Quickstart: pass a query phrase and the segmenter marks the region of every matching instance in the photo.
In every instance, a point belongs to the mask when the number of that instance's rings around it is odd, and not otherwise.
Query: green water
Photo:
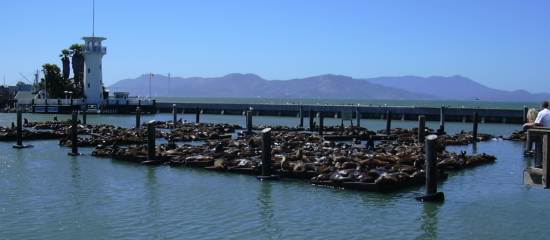
[[[447,196],[443,204],[418,203],[412,198],[425,189],[421,186],[389,194],[379,194],[315,187],[303,181],[285,180],[274,182],[258,182],[254,177],[205,171],[200,169],[172,168],[166,166],[152,167],[90,157],[91,148],[80,149],[87,155],[76,157],[66,156],[70,149],[58,146],[57,141],[32,141],[33,149],[16,150],[11,147],[12,143],[0,143],[0,239],[546,239],[550,231],[544,224],[550,217],[549,190],[528,187],[522,184],[522,170],[533,160],[522,157],[522,143],[494,141],[462,147],[448,148],[454,151],[484,152],[497,155],[497,163],[451,174],[439,187]],[[100,116],[88,115],[89,122],[117,124],[130,127],[134,120],[133,116]],[[517,129],[515,125],[493,124],[480,124],[480,132],[506,135]],[[211,122],[245,123],[243,116],[202,115],[201,120]],[[255,123],[296,125],[296,118],[257,117]],[[378,120],[364,120],[362,124],[374,129],[383,127],[385,122]],[[447,124],[448,131],[470,130],[470,124]],[[14,114],[0,114],[0,125],[6,125],[15,119]],[[52,119],[53,115],[27,115],[27,119],[36,120]],[[170,119],[169,114],[143,116],[143,121],[150,119]],[[394,121],[393,126],[415,126],[413,122]],[[327,124],[338,124],[335,119],[326,119]],[[59,119],[66,119],[66,115],[59,115]],[[438,123],[429,122],[432,128]],[[190,120],[195,116],[183,116]]]
[[[359,104],[365,106],[386,106],[429,107],[437,107],[446,106],[458,108],[464,107],[467,108],[473,108],[477,107],[482,108],[507,109],[523,109],[524,106],[531,107],[538,107],[540,103],[518,101],[516,102],[501,102],[475,101],[431,100],[376,100],[358,99],[354,100],[346,99],[284,99],[262,98],[191,98],[169,97],[155,97],[159,102],[196,103],[233,103],[242,104],[247,103],[270,104],[300,104],[323,105],[355,105]]]

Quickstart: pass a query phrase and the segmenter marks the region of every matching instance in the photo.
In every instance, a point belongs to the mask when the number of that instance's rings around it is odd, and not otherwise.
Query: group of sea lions
[[[388,134],[378,134],[365,128],[355,127],[328,127],[324,136],[298,128],[286,127],[273,127],[272,132],[272,171],[282,177],[309,179],[314,184],[377,191],[382,191],[422,183],[424,179],[424,147],[417,140],[418,128],[409,129],[395,128]],[[155,162],[147,161],[146,128],[123,128],[110,125],[78,125],[78,133],[87,136],[78,138],[78,146],[95,146],[94,156],[141,163],[197,167],[213,170],[252,174],[259,174],[262,164],[261,136],[257,134],[231,134],[241,128],[237,125],[176,122],[155,122],[156,129],[155,138],[166,138],[168,143],[156,145]],[[437,165],[440,171],[457,170],[494,162],[496,158],[487,154],[473,155],[445,151],[445,145],[462,145],[474,142],[472,134],[462,132],[455,135],[440,135],[438,139]],[[53,139],[60,139],[60,144],[71,147],[70,132],[70,121],[55,122],[27,123],[25,133],[38,136],[39,132],[48,132]],[[14,130],[9,128],[0,128],[0,138],[15,135]],[[342,139],[354,138],[352,142],[328,140],[330,136],[343,137]],[[479,133],[477,141],[487,141],[494,137]],[[199,140],[204,142],[197,144],[175,144],[179,141],[187,142]],[[433,133],[432,129],[426,129],[425,135]],[[361,140],[367,139],[370,144],[364,144]],[[375,145],[374,138],[378,141]]]

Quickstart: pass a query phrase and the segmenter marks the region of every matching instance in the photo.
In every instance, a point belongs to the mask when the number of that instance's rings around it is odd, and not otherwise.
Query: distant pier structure
[[[142,113],[157,113],[156,100],[148,98],[131,97],[128,92],[115,92],[110,94],[108,90],[104,87],[102,70],[103,70],[102,60],[107,51],[106,47],[101,43],[107,38],[94,36],[88,37],[83,37],[84,43],[84,58],[85,66],[83,79],[84,83],[83,90],[84,98],[80,99],[73,99],[71,94],[64,98],[52,99],[40,98],[37,94],[27,99],[18,99],[17,103],[18,107],[22,107],[30,112],[41,113],[70,113],[75,110],[80,111],[86,111],[92,113],[131,113],[135,112],[138,106]]]
[[[324,116],[332,116],[343,119],[386,119],[387,111],[391,112],[390,116],[392,120],[404,120],[417,121],[419,116],[424,116],[426,121],[455,122],[474,122],[474,115],[478,116],[477,121],[481,123],[501,123],[520,124],[524,123],[526,110],[522,109],[500,109],[453,107],[444,107],[444,111],[441,111],[442,107],[387,106],[359,105],[343,105],[289,104],[262,104],[258,103],[254,104],[238,103],[209,103],[191,102],[181,103],[165,101],[161,101],[156,104],[158,112],[171,112],[175,109],[178,112],[183,112],[187,114],[194,114],[198,112],[204,114],[241,115],[249,109],[253,107],[255,116],[269,116],[292,117],[300,118],[300,114],[308,118],[312,115],[322,112]],[[361,122],[361,126],[369,122]]]

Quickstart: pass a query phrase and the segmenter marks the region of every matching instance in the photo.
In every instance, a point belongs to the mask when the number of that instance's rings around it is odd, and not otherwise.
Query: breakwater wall
[[[385,119],[389,111],[391,119],[400,120],[412,120],[417,121],[419,115],[424,115],[427,121],[440,121],[442,111],[446,122],[473,122],[474,113],[477,113],[480,122],[485,123],[507,123],[520,124],[525,122],[526,108],[522,109],[491,109],[469,108],[460,108],[444,107],[440,108],[428,107],[385,106],[319,105],[279,104],[256,104],[210,103],[187,103],[157,102],[157,109],[161,112],[172,112],[174,105],[179,113],[193,113],[231,115],[244,115],[247,109],[252,108],[255,116],[274,116],[299,117],[301,112],[304,117],[309,117],[309,113],[316,114],[320,111],[325,117],[348,118],[355,119],[358,113],[362,119]]]

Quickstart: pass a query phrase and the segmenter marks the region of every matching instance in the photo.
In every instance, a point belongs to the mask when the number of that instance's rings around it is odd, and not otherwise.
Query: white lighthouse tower
[[[106,52],[106,47],[102,47],[102,41],[107,38],[91,36],[93,37],[82,37],[85,42],[84,55],[85,59],[84,80],[84,94],[86,97],[86,104],[101,104],[104,100],[102,74],[102,59]]]

